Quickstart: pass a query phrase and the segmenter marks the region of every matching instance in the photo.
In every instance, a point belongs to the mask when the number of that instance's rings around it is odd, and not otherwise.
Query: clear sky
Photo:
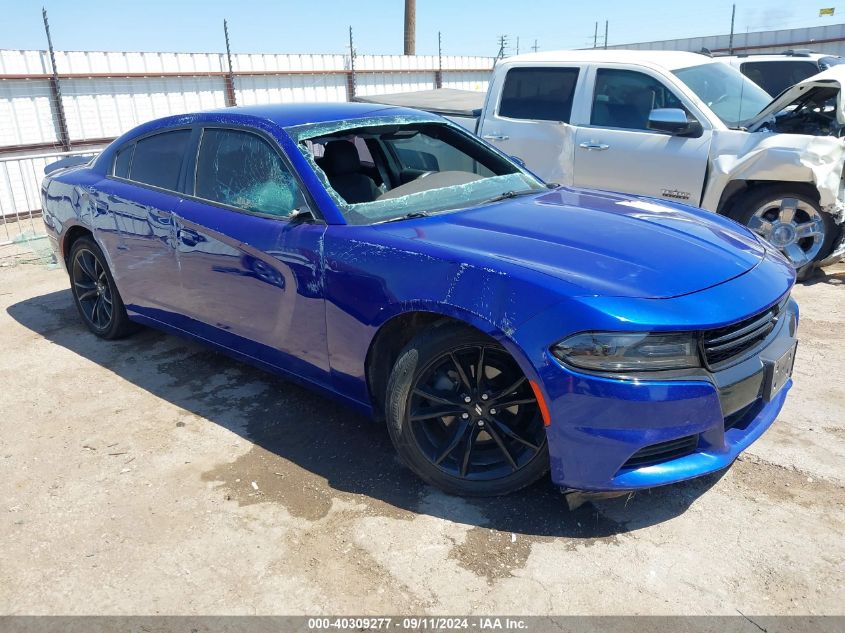
[[[402,54],[404,0],[0,0],[0,49],[31,49],[47,47],[41,17],[42,4],[48,9],[54,45],[59,50],[96,50],[214,52],[223,51],[222,20],[228,18],[233,52],[343,53],[348,45],[348,26],[353,26],[356,50],[362,54]],[[604,21],[609,20],[609,44],[729,33],[732,0],[417,0],[417,54],[437,54],[437,32],[442,31],[444,54],[496,55],[498,35],[507,34],[511,43],[507,53],[514,54],[518,36],[523,53],[537,40],[540,50],[591,46],[595,22],[599,20],[599,39],[603,39]],[[845,3],[826,0],[736,0],[736,34],[752,31],[834,24],[845,21]],[[835,17],[818,17],[821,7],[836,7]]]

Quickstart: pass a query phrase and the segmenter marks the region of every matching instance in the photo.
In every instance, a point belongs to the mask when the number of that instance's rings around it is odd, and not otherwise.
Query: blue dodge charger
[[[42,184],[44,220],[59,260],[67,267],[74,301],[85,326],[102,339],[118,339],[140,323],[197,339],[227,353],[318,389],[384,421],[401,460],[424,480],[453,494],[498,495],[518,490],[548,473],[564,489],[624,491],[676,482],[724,469],[774,422],[791,385],[799,309],[790,296],[795,271],[775,249],[738,224],[714,214],[669,202],[545,184],[511,158],[446,120],[413,110],[364,104],[311,104],[234,108],[155,120],[122,135],[90,163],[51,170]]]

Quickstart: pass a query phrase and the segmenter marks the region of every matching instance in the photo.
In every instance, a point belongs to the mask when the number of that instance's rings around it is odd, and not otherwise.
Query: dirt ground
[[[570,510],[548,481],[506,499],[470,500],[448,497],[422,484],[397,462],[384,429],[313,393],[186,341],[147,329],[119,343],[98,341],[82,327],[72,304],[65,273],[32,261],[0,269],[0,614],[462,614],[843,614],[845,602],[845,265],[832,268],[794,291],[803,311],[794,388],[776,424],[724,474]]]

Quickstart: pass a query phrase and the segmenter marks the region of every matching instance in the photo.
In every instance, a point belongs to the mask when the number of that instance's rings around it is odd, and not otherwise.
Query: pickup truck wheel
[[[539,406],[530,384],[513,358],[496,341],[465,327],[447,324],[427,331],[412,340],[400,354],[389,379],[386,414],[390,436],[401,458],[423,480],[451,494],[473,496],[496,496],[511,493],[533,483],[547,472],[549,464],[545,430]]]
[[[78,311],[86,327],[97,336],[106,339],[116,339],[126,336],[135,330],[134,324],[129,320],[126,310],[104,256],[98,245],[88,236],[78,238],[73,242],[68,260],[72,295]]]
[[[821,211],[818,202],[807,194],[786,186],[752,190],[741,196],[732,206],[730,217],[745,225],[779,249],[791,262],[802,277],[810,272],[816,263],[822,260],[830,253],[838,229],[831,215]]]

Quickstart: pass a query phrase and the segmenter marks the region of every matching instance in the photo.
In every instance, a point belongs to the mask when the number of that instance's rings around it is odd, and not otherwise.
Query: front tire
[[[743,224],[775,246],[787,257],[799,273],[799,278],[806,277],[814,268],[817,263],[825,259],[831,251],[837,234],[837,227],[832,216],[821,211],[818,201],[810,193],[789,185],[751,189],[737,199],[728,215],[733,219]]]
[[[83,236],[73,242],[68,259],[72,295],[79,314],[87,328],[98,337],[105,339],[116,339],[126,336],[134,330],[134,326],[128,317],[126,310],[104,256],[96,242],[90,236]]]
[[[534,392],[515,360],[495,341],[474,330],[460,325],[444,324],[424,332],[411,341],[399,355],[389,379],[386,412],[389,433],[400,457],[420,478],[448,493],[465,496],[496,496],[511,493],[535,482],[547,472],[549,465],[545,428]]]

